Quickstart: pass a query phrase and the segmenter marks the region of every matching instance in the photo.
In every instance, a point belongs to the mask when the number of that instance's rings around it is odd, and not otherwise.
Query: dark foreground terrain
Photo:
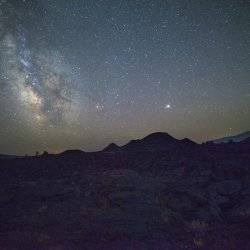
[[[158,249],[250,249],[250,139],[235,143],[217,144],[210,143],[199,145],[187,139],[177,140],[167,134],[155,133],[141,140],[132,141],[121,148],[112,143],[104,151],[93,153],[87,153],[80,151],[67,151],[59,155],[45,155],[34,157],[0,159],[0,249]]]

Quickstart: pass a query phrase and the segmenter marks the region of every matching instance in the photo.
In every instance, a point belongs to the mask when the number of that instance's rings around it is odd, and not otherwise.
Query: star
[[[171,109],[171,105],[170,104],[166,104],[164,108],[165,109]]]

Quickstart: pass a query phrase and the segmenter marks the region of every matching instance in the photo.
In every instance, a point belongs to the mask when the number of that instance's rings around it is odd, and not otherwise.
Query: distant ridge
[[[245,140],[249,138],[250,138],[250,131],[248,131],[237,135],[226,137],[214,140],[212,141],[217,144],[220,143],[227,143],[231,141],[236,142],[240,142]]]
[[[87,154],[85,152],[81,150],[76,149],[74,150],[67,150],[61,153],[60,154],[60,155],[64,155],[64,156],[68,155],[81,154]]]
[[[179,140],[173,137],[167,133],[161,132],[157,132],[150,134],[143,138],[142,139],[132,140],[123,146],[119,147],[115,144],[111,144],[103,150],[106,151],[113,149],[110,151],[115,151],[119,150],[126,151],[152,151],[165,150],[180,147],[191,147],[197,145],[196,143],[186,138],[182,140]]]
[[[140,140],[133,140],[131,141],[127,144],[121,147],[124,149],[129,150],[153,150],[162,149],[174,144],[178,141],[178,140],[169,135],[169,134],[161,132],[157,132],[149,135]]]
[[[0,154],[0,159],[14,159],[19,157],[20,159],[20,156],[10,155],[8,155]]]

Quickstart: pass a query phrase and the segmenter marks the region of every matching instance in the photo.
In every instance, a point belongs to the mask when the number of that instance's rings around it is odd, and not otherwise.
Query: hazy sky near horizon
[[[36,151],[60,152],[66,149],[78,148],[89,151],[101,149],[112,141],[120,145],[134,138],[140,138],[152,132],[159,131],[167,132],[177,138],[187,137],[198,142],[234,134],[250,130],[250,5],[248,1],[238,0],[211,1],[181,0],[49,0],[0,0],[0,153],[19,154],[32,154]]]

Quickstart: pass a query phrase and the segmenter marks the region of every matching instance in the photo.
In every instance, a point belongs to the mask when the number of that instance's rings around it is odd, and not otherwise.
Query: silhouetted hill
[[[197,144],[188,139],[178,140],[166,133],[160,132],[156,132],[158,133],[153,133],[147,136],[140,140],[133,140],[131,141],[127,144],[121,147],[123,150],[134,151],[156,151],[169,150],[187,146],[191,147],[196,145]]]

